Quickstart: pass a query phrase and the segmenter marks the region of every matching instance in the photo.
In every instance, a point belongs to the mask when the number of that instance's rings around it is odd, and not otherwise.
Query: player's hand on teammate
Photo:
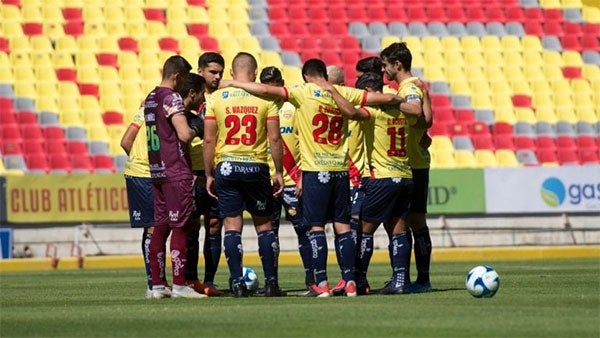
[[[232,87],[234,82],[233,80],[225,79],[221,79],[219,82],[219,89],[228,87]]]
[[[282,174],[277,172],[273,178],[273,195],[274,197],[278,197],[283,191],[284,186]]]

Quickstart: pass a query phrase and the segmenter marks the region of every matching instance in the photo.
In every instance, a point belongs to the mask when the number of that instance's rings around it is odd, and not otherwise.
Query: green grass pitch
[[[387,296],[371,295],[353,298],[337,297],[319,299],[302,297],[303,273],[300,266],[280,266],[281,286],[290,293],[286,298],[253,297],[246,299],[223,297],[196,300],[178,299],[144,300],[144,274],[140,269],[92,270],[5,273],[0,274],[0,337],[402,337],[600,337],[600,261],[596,259],[555,259],[551,260],[487,261],[500,273],[501,287],[494,298],[476,299],[468,294],[464,285],[466,274],[470,268],[483,262],[433,262],[432,267],[432,284],[435,292],[424,294]],[[379,289],[389,277],[390,266],[386,264],[375,264],[369,271],[371,286]],[[224,287],[227,283],[227,268],[224,264],[219,270],[217,283]],[[330,284],[337,282],[339,275],[337,267],[330,265]],[[256,270],[262,275],[260,267],[254,266]]]

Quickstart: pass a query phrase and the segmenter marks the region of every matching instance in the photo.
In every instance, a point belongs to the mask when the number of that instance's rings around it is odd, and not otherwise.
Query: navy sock
[[[277,277],[277,258],[279,253],[279,249],[278,245],[276,241],[276,234],[271,230],[263,231],[257,234],[258,240],[258,249],[260,258],[262,263],[265,280],[276,279]]]
[[[358,242],[357,238],[360,232],[360,223],[358,219],[352,218],[350,220],[350,226],[352,234],[355,244],[359,243]]]
[[[361,236],[361,241],[358,249],[359,253],[357,258],[358,274],[366,277],[371,258],[372,258],[374,246],[373,234],[369,234],[363,233]]]
[[[354,275],[355,257],[356,249],[355,240],[351,231],[339,235],[339,241],[338,239],[340,249],[342,278],[346,281],[355,280]]]
[[[336,233],[334,238],[334,242],[336,257],[337,262],[341,272],[342,269],[343,271],[342,264],[342,260],[339,241],[340,237],[341,236]]]
[[[307,234],[304,228],[294,226],[294,228],[298,237],[298,248],[302,261],[306,277],[313,278],[312,257],[312,248]]]
[[[242,271],[242,265],[243,253],[241,237],[241,233],[236,231],[226,231],[224,237],[224,250],[230,272],[230,276],[233,280],[237,280],[243,276]]]
[[[425,228],[419,231],[414,233],[414,244],[415,260],[418,274],[416,282],[421,284],[425,284],[430,282],[429,275],[430,264],[432,249],[431,237],[430,236],[429,230],[426,226]]]
[[[411,281],[410,275],[411,265],[411,256],[413,244],[413,239],[412,232],[409,228],[406,231],[406,237],[409,244],[410,250],[409,254],[407,257],[407,267],[406,269],[405,280],[408,285]]]
[[[141,245],[143,256],[146,275],[148,287],[151,291],[152,287],[152,280],[150,262],[150,242],[153,234],[148,232],[148,228],[144,228]]]
[[[216,235],[209,235],[205,240],[203,249],[205,264],[204,278],[204,282],[213,282],[218,268],[219,263],[222,250],[221,242],[222,240],[220,233]]]
[[[185,275],[186,280],[198,280],[198,274],[197,269],[199,257],[199,232],[193,230],[188,233],[187,238],[187,243],[188,247],[187,252],[187,259]]]
[[[312,250],[312,259],[315,277],[315,282],[318,286],[322,282],[327,280],[327,263],[328,249],[325,232],[323,231],[310,232],[309,237]]]
[[[392,282],[394,287],[402,287],[406,285],[406,274],[408,258],[407,258],[411,253],[411,249],[409,246],[409,242],[406,235],[406,231],[392,237],[392,241],[390,245],[391,254],[392,258],[393,274],[393,278]]]

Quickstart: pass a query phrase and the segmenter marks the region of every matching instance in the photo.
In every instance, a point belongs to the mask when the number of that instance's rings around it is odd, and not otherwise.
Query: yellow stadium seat
[[[20,97],[27,97],[35,99],[37,96],[36,88],[32,84],[32,82],[23,79],[23,80],[17,76],[16,75],[16,80],[14,86],[14,92],[15,96]]]
[[[136,39],[139,40],[147,36],[146,27],[146,26],[145,22],[127,21],[125,24],[125,29],[127,33],[127,35]]]
[[[534,81],[539,80],[546,81],[546,79],[543,71],[541,67],[537,64],[528,64],[526,60],[525,64],[526,63],[523,70],[526,77],[529,81]]]
[[[54,49],[50,40],[47,36],[43,35],[35,35],[30,38],[30,45],[33,50],[37,52],[43,52],[48,53],[53,52]]]
[[[56,51],[53,55],[53,64],[55,69],[64,68],[74,68],[74,62],[71,53],[66,51]]]
[[[465,74],[467,78],[468,79],[472,80],[479,79],[487,81],[483,72],[482,68],[474,65],[472,66],[467,63],[464,69]]]
[[[104,25],[105,29],[104,27],[107,36],[120,37],[127,35],[127,31],[123,22],[106,22]]]
[[[424,52],[423,54],[425,66],[434,66],[438,68],[446,69],[446,70],[450,69],[454,69],[458,67],[445,67],[444,59],[440,58],[440,53],[438,52]]]
[[[199,23],[209,23],[210,19],[207,11],[204,7],[200,6],[187,6],[187,14],[188,18],[193,18],[194,22]]]
[[[22,22],[21,12],[18,6],[6,4],[2,4],[1,10],[2,16],[2,21],[3,23],[8,22],[15,22],[20,24],[21,20]]]
[[[187,27],[185,23],[181,21],[169,21],[166,25],[166,32],[168,36],[173,37],[178,39],[182,37],[188,36],[188,34]]]
[[[40,10],[39,6],[36,4],[30,4],[26,2],[24,2],[21,8],[21,17],[23,22],[41,22],[43,21],[43,17]]]
[[[431,151],[431,167],[437,169],[452,169],[458,167],[454,156],[454,152],[451,150],[447,150],[445,151]]]
[[[547,8],[561,8],[562,5],[561,4],[560,0],[539,0],[539,2],[540,6],[546,9]]]
[[[426,54],[427,53],[438,54],[442,52],[443,52],[443,48],[439,38],[435,36],[425,36],[421,38],[421,44],[423,48],[423,52]]]
[[[261,64],[263,69],[264,68],[268,66],[274,66],[280,69],[280,71],[283,66],[283,63],[281,57],[278,52],[268,51],[262,51],[258,53],[259,60],[260,66]]]
[[[597,1],[595,5],[589,5],[588,5],[586,1],[582,7],[582,17],[584,21],[596,24],[600,23],[600,8],[597,3]]]
[[[504,67],[514,66],[524,67],[524,62],[522,54],[522,52],[512,50],[514,51],[505,51],[503,57],[504,63],[506,66]]]
[[[60,123],[65,126],[83,126],[84,124],[80,115],[79,110],[66,110],[62,107],[60,107],[59,118]]]
[[[503,52],[503,47],[498,37],[494,35],[484,35],[481,39],[481,46],[485,54],[486,53],[492,53],[494,52],[499,53]]]
[[[592,95],[592,88],[589,81],[588,81],[584,79],[574,79],[570,81],[570,83],[573,93],[584,93],[590,95]]]
[[[138,55],[139,62],[140,66],[147,66],[160,67],[163,65],[159,63],[158,56],[158,50],[149,50],[145,48],[143,49],[142,49]]]
[[[117,60],[120,68],[121,67],[139,67],[140,65],[138,58],[138,56],[135,52],[129,51],[120,51],[117,55]]]
[[[590,64],[584,64],[581,68],[583,77],[591,81],[600,80],[600,67],[596,65]]]
[[[12,51],[9,55],[9,59],[13,67],[26,67],[30,68],[32,66],[31,59],[28,52],[22,51]]]
[[[9,38],[16,37],[22,38],[24,35],[22,27],[20,22],[16,21],[3,21],[1,24],[3,37],[4,36]]]
[[[159,51],[158,54],[160,68],[158,69],[162,69],[162,66],[167,59],[172,56],[176,54],[175,53],[170,51]],[[158,78],[160,79],[160,75]]]
[[[520,167],[520,165],[513,150],[507,149],[498,149],[500,150],[496,150],[495,154],[496,160],[498,167]]]
[[[104,36],[107,34],[106,33],[103,22],[92,22],[94,21],[89,22],[85,21],[87,22],[84,22],[84,31],[86,35],[98,38],[99,37]]]
[[[250,21],[247,10],[245,7],[241,6],[231,6],[228,11],[229,13],[229,17],[231,18],[235,18],[236,23],[237,22],[244,23],[249,23]]]
[[[12,68],[10,65],[0,65],[0,83],[13,84],[15,80],[13,75]]]
[[[470,96],[472,95],[472,93],[468,83],[464,78],[462,79],[452,80],[450,83],[450,88],[453,94],[463,95]],[[447,78],[452,79],[452,78],[448,76],[448,73],[446,73]]]
[[[80,108],[84,116],[88,114],[91,114],[95,113],[99,115],[103,112],[102,111],[98,100],[95,96],[87,95],[82,95],[80,98]],[[87,118],[83,118],[86,119],[87,121]]]
[[[115,67],[107,66],[99,66],[98,69],[98,75],[101,82],[114,83],[120,83],[121,79],[118,71]]]
[[[572,100],[576,108],[581,107],[594,107],[593,97],[594,96],[589,93],[585,93],[577,92],[572,95]]]
[[[566,121],[572,124],[579,122],[579,120],[572,107],[558,107],[555,109],[557,117],[557,120],[562,121]]]
[[[574,94],[573,93],[571,86],[569,81],[565,79],[560,79],[558,80],[552,81],[550,84],[553,93],[566,93],[570,95]]]
[[[188,35],[182,37],[178,39],[180,50],[183,52],[187,52],[191,53],[198,54],[201,52],[201,48],[199,42],[197,38],[193,36]],[[188,61],[195,61],[193,60],[189,60],[188,58]]]
[[[104,6],[103,13],[106,22],[114,22],[123,23],[127,20],[126,19],[123,8],[120,6],[116,5],[113,3],[108,3]]]
[[[593,124],[594,124],[598,123],[599,119],[599,117],[596,113],[593,106],[586,106],[584,107],[576,106],[575,109],[576,116],[579,121],[587,122]]]
[[[485,66],[484,72],[486,79],[491,82],[498,81],[506,81],[506,78],[502,70],[501,66],[496,65],[496,66],[488,64],[486,68]]]
[[[444,71],[441,65],[427,65],[424,69],[424,78],[429,81],[436,81],[447,82],[447,80],[445,76]]]
[[[31,84],[35,82],[35,76],[33,71],[32,68],[28,67],[15,67],[14,69],[15,85],[19,83],[27,83],[28,86],[33,87]]]
[[[154,37],[159,38],[167,36],[167,33],[165,25],[162,22],[158,21],[146,21],[146,30],[148,35]]]
[[[445,51],[444,56],[444,64],[446,65],[450,65],[450,67],[464,67],[465,63],[464,58],[462,52],[461,52],[457,50],[452,50],[450,51]]]
[[[286,83],[286,84],[291,85],[300,84],[304,83],[302,76],[300,67],[284,65],[281,70],[282,71],[282,75]]]
[[[562,52],[562,56],[563,64],[564,66],[573,67],[580,67],[583,65],[583,61],[580,53],[576,51],[568,50],[566,50]]]
[[[516,94],[523,94],[531,96],[533,92],[528,82],[521,79],[513,80],[509,78],[509,82],[512,90],[513,95]]]
[[[495,109],[509,109],[513,108],[513,106],[510,92],[508,93],[494,93],[492,90],[493,94],[491,97],[492,101],[492,103]]]
[[[221,22],[211,22],[208,26],[210,36],[214,37],[220,40],[222,39],[224,40],[226,39],[233,40],[231,31],[229,29],[228,25],[224,24]]]
[[[72,35],[65,35],[56,39],[55,47],[57,51],[64,51],[69,53],[74,54],[78,49],[77,43],[75,39]]]
[[[384,48],[394,43],[399,42],[401,41],[399,37],[397,36],[386,35],[381,37],[381,44],[382,48]],[[411,53],[414,53],[413,49],[411,49]]]
[[[494,95],[498,95],[509,96],[513,93],[509,84],[509,83],[502,81],[493,81],[495,82],[490,82],[490,87],[491,91]]]
[[[36,79],[36,83],[40,82],[47,83],[56,83],[58,82],[55,70],[51,67],[44,66],[42,67],[38,67],[34,68],[34,71]]]
[[[209,7],[207,12],[210,20],[209,22],[212,23],[219,23],[221,24],[226,22],[229,20],[230,16],[228,12],[226,7]]]
[[[161,68],[160,68],[156,65],[151,65],[145,66],[143,65],[140,69],[140,78],[146,80],[151,80],[155,82],[157,84],[161,77]]]
[[[247,36],[239,38],[240,46],[241,50],[248,52],[255,55],[261,51],[262,50],[258,41],[254,36]]]
[[[581,9],[582,7],[582,0],[561,0],[562,9],[563,8],[576,8]]]
[[[477,166],[477,160],[476,160],[473,152],[469,150],[456,150],[454,153],[457,168],[476,168]]]
[[[76,83],[69,81],[62,81],[58,82],[58,89],[61,101],[63,97],[76,97],[78,98],[80,96],[79,89]]]
[[[412,51],[418,51],[419,53],[423,53],[424,49],[422,45],[421,41],[418,37],[414,36],[405,36],[400,40],[406,43],[408,48]]]
[[[489,95],[488,94],[480,93],[482,94],[477,94],[472,96],[471,99],[471,106],[475,109],[483,109],[488,110],[493,109],[493,105]]]
[[[101,96],[100,99],[100,104],[103,111],[113,111],[122,112],[123,110],[122,101],[121,97]]]
[[[189,5],[188,4],[187,0],[169,0],[167,5],[167,9],[178,8],[185,8]]]
[[[229,29],[230,31],[233,35],[234,36],[239,39],[244,37],[248,37],[252,36],[247,22],[236,22],[238,21],[229,23]]]
[[[529,124],[534,124],[538,121],[532,109],[531,108],[515,107],[514,110],[517,121],[521,121],[531,123]]]
[[[480,39],[475,36],[469,35],[462,37],[460,41],[463,49],[463,52],[474,51],[482,53],[483,49],[481,44]]]
[[[99,84],[99,94],[101,98],[104,97],[121,97],[121,89],[119,84],[115,83],[112,83],[104,82]]]
[[[561,67],[563,66],[563,61],[562,56],[559,52],[546,50],[542,52],[542,57],[544,64],[549,65],[553,65]]]
[[[172,8],[171,3],[167,9],[166,14],[166,16],[167,22],[178,21],[183,23],[186,24],[190,23],[190,19],[188,18],[188,14],[186,8],[188,6],[184,7],[173,7]]]
[[[538,121],[542,121],[547,122],[553,124],[555,124],[558,120],[556,115],[554,109],[553,109],[546,107],[539,107],[541,108],[536,108],[535,113],[536,118]]]
[[[128,23],[143,23],[146,21],[144,13],[142,7],[136,6],[125,6],[124,11],[125,21]]]
[[[465,67],[468,66],[474,66],[481,67],[485,66],[485,61],[481,52],[477,51],[465,51],[463,54]]]
[[[552,94],[553,92],[551,88],[549,82],[544,79],[539,79],[530,82],[532,89],[534,94]]]
[[[94,125],[90,125],[86,126],[86,131],[87,137],[89,141],[105,141],[109,140],[109,135],[107,131],[107,127],[103,124],[92,124]],[[120,138],[117,146],[120,148]],[[121,149],[119,153],[123,153],[125,152]],[[109,145],[109,151],[112,151],[110,147]]]
[[[513,80],[517,81],[517,80],[525,82],[527,81],[527,79],[524,74],[521,65],[506,64],[503,69],[503,73],[508,81]]]
[[[488,167],[497,167],[497,161],[494,153],[492,150],[484,149],[474,150],[474,155],[477,162],[478,166],[483,168]]]
[[[80,35],[77,39],[78,52],[81,51],[85,51],[95,53],[98,51],[97,39],[95,37],[87,35]]]
[[[516,123],[517,120],[513,108],[507,108],[497,109],[498,108],[494,109],[495,117],[496,122],[504,122],[508,123],[512,125]]]
[[[65,35],[64,31],[63,26],[60,22],[56,22],[52,21],[54,22],[47,22],[43,24],[43,31],[45,36],[53,40],[57,40],[56,39]]]
[[[111,53],[115,54],[119,52],[120,50],[118,43],[118,35],[109,35],[101,37],[97,38],[98,53]]]
[[[148,8],[166,8],[168,5],[168,1],[166,0],[145,0],[145,6]]]
[[[101,126],[104,127],[104,123],[102,118],[102,114],[101,110],[97,110],[99,111],[82,111],[81,117],[81,121],[86,128],[95,127]],[[89,132],[88,135],[89,137]]]
[[[11,54],[17,52],[21,53],[22,52],[27,53],[31,51],[31,46],[28,39],[21,36],[14,36],[9,38],[9,43],[11,51]]]
[[[437,135],[432,137],[432,143],[430,147],[431,151],[454,151],[454,147],[452,141],[449,136],[441,135]]]
[[[459,38],[455,36],[442,36],[440,40],[444,53],[453,52],[462,52],[462,47]]]
[[[558,108],[568,108],[573,109],[574,106],[573,101],[570,94],[569,93],[559,92],[555,92],[554,94],[554,98],[553,102],[555,107]]]
[[[150,35],[148,36],[141,38],[143,39],[138,40],[138,44],[140,51],[157,53],[160,49],[158,43],[157,37],[155,36]]]
[[[422,53],[418,52],[411,52],[412,54],[412,67],[423,68],[424,68],[425,64],[425,62]]]
[[[78,96],[61,96],[61,97],[58,103],[59,103],[59,112],[60,114],[64,114],[66,112],[72,112],[78,114],[79,114],[80,108],[79,101],[80,97]]]
[[[64,20],[61,8],[57,3],[49,2],[51,3],[44,3],[42,7],[42,13],[43,21],[46,22],[55,22],[62,23],[65,21]]]
[[[37,67],[46,67],[51,68],[52,66],[52,61],[49,52],[39,51],[35,51],[31,53],[31,58],[32,66]]]
[[[493,67],[498,66],[502,66],[504,65],[503,54],[496,51],[489,50],[491,51],[487,51],[483,53],[483,56],[486,67],[492,66]]]
[[[489,84],[490,83],[485,80],[480,78],[477,78],[473,79],[469,79],[469,83],[471,92],[472,92],[473,96],[485,95],[489,97],[491,93],[491,90]]]
[[[81,50],[75,54],[75,64],[77,68],[86,67],[98,67],[97,58],[96,60],[96,55],[92,52],[84,50]]]
[[[104,22],[105,18],[102,6],[90,2],[86,2],[82,9],[82,16],[84,23],[97,23]]]
[[[56,97],[45,97],[47,98],[37,100],[35,101],[36,109],[39,111],[47,111],[58,112],[58,108],[57,99]]]
[[[523,48],[519,37],[514,35],[505,35],[500,38],[500,42],[505,53],[508,52],[522,52]]]
[[[540,39],[537,36],[533,35],[526,35],[521,38],[521,43],[523,47],[523,52],[525,53],[531,51],[542,52],[543,50]]]

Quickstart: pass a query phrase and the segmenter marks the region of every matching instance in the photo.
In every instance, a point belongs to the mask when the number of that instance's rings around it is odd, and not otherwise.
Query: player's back
[[[418,127],[411,123],[411,132],[407,138],[406,145],[410,163],[412,168],[428,168],[430,163],[430,155],[428,149],[420,146],[420,142],[423,136],[427,131],[427,128]],[[404,80],[399,84],[398,95],[405,98],[407,102],[414,100],[418,100],[422,102],[423,98],[423,92],[413,83],[419,78],[411,77]]]
[[[215,153],[215,164],[225,161],[260,163],[267,163],[267,147],[268,143],[267,132],[267,120],[278,120],[278,108],[275,102],[267,98],[253,95],[240,88],[224,88],[212,93],[213,98],[207,105],[206,120],[217,120],[218,136]]]
[[[144,118],[144,108],[141,106],[137,113],[133,117],[131,124],[138,128],[138,132],[135,138],[129,153],[127,162],[124,171],[124,175],[139,177],[150,177],[150,173],[148,157],[147,140]]]

